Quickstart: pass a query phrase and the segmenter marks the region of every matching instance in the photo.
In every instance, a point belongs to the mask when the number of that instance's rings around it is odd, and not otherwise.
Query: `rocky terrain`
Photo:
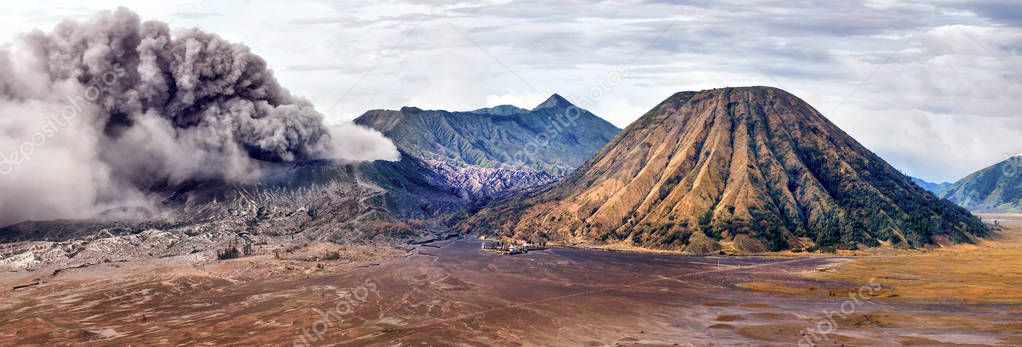
[[[611,124],[587,111],[573,105],[561,96],[555,94],[532,110],[507,105],[467,112],[453,112],[406,107],[399,110],[375,110],[367,112],[357,119],[356,124],[376,129],[394,141],[395,145],[407,154],[428,162],[459,189],[462,195],[486,200],[498,197],[505,193],[546,183],[571,171],[581,165],[607,143],[619,130]]]
[[[355,243],[376,242],[381,244],[400,243],[421,238],[429,239],[445,233],[449,216],[470,206],[471,200],[460,197],[444,178],[433,173],[427,164],[407,156],[396,162],[383,161],[349,164],[325,161],[299,163],[280,167],[257,184],[239,185],[205,182],[165,191],[165,203],[161,211],[135,219],[102,219],[26,222],[0,228],[0,269],[17,270],[50,266],[75,267],[103,262],[190,255],[205,259],[216,258],[219,252],[237,250],[239,256],[268,253],[268,249],[300,247],[313,242]]]
[[[528,168],[517,169],[503,168],[492,168],[473,165],[453,165],[443,161],[433,160],[428,162],[436,173],[443,177],[458,190],[459,195],[465,198],[480,202],[501,198],[513,193],[540,186],[554,181],[556,177],[544,171],[538,171]]]
[[[541,186],[558,178],[554,174],[578,165],[612,137],[617,129],[556,95],[532,111],[505,105],[466,113],[434,111],[369,112],[358,121],[385,131],[397,144],[401,160],[352,163],[337,161],[303,161],[292,163],[264,163],[265,174],[256,182],[242,184],[211,180],[193,180],[181,184],[150,187],[150,199],[161,202],[155,207],[125,207],[111,210],[92,219],[31,221],[0,227],[0,268],[19,270],[52,266],[74,267],[103,262],[190,255],[205,259],[217,257],[219,252],[236,249],[244,255],[266,253],[263,246],[300,247],[310,242],[329,241],[337,243],[392,242],[434,238],[447,232],[452,218],[478,205],[513,192]],[[513,151],[522,151],[517,158],[533,158],[522,145],[533,145],[539,153],[535,161],[516,160]],[[424,146],[423,139],[440,147]]]
[[[746,253],[790,249],[802,250],[853,249],[864,246],[917,247],[938,243],[969,242],[988,233],[987,228],[966,210],[931,195],[845,133],[805,102],[782,90],[764,87],[747,87],[676,93],[634,122],[584,166],[551,188],[536,194],[525,194],[485,209],[461,224],[462,230],[483,230],[518,239],[549,240],[573,244],[616,245],[707,253],[725,248]]]
[[[945,188],[940,195],[959,205],[973,210],[1009,212],[1022,211],[1022,156],[1014,157],[972,174]]]

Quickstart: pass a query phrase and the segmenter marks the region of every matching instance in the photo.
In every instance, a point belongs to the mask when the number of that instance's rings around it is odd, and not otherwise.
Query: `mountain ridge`
[[[473,113],[485,114],[503,116],[507,116],[519,114],[526,113],[530,112],[530,110],[522,108],[512,105],[499,105],[494,107],[482,108],[471,111]]]
[[[399,110],[371,110],[356,119],[355,123],[379,131],[392,140],[398,148],[433,165],[461,187],[463,195],[484,199],[492,199],[509,192],[548,182],[573,170],[606,144],[620,130],[608,122],[554,94],[532,110],[510,106],[500,106],[467,112],[455,112],[404,107]]]
[[[536,111],[544,109],[552,109],[574,107],[574,105],[566,99],[558,94],[554,93],[543,102],[536,106],[532,111]]]
[[[948,182],[935,183],[916,177],[910,176],[914,183],[936,195],[941,196],[944,191],[954,183]]]
[[[941,193],[942,197],[971,210],[994,212],[1015,212],[1022,211],[1022,156],[1016,156],[980,170],[946,187]]]
[[[742,251],[754,251],[830,247],[854,248],[859,245],[878,246],[885,243],[901,247],[915,247],[950,240],[963,243],[988,232],[979,220],[964,210],[935,198],[838,128],[801,99],[779,89],[767,87],[742,87],[675,93],[626,128],[586,164],[547,190],[489,206],[459,225],[464,230],[481,229],[512,238],[562,241],[570,243],[625,243],[631,246],[667,249],[715,248],[715,242]]]

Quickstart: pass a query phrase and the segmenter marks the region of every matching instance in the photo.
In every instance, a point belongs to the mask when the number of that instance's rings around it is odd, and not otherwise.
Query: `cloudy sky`
[[[933,181],[954,180],[1022,151],[1022,116],[1017,114],[1022,103],[1022,4],[1012,0],[945,1],[821,1],[725,0],[573,2],[327,1],[175,0],[163,2],[97,1],[66,1],[4,2],[0,7],[0,41],[15,43],[20,34],[34,29],[49,30],[63,19],[86,20],[97,11],[126,6],[146,18],[170,22],[173,27],[196,27],[248,45],[268,61],[285,87],[311,100],[333,121],[351,120],[367,110],[410,105],[459,111],[508,103],[530,108],[556,92],[622,127],[674,92],[729,86],[762,85],[780,87],[802,97],[861,142],[907,173]],[[623,80],[612,78],[623,72]]]

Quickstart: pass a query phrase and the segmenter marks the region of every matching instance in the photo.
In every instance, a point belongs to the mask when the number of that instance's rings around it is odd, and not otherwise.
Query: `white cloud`
[[[856,2],[811,1],[809,5],[776,0],[714,0],[704,9],[705,0],[668,2],[635,0],[629,3],[537,2],[433,2],[410,0],[381,3],[365,1],[328,2],[299,0],[279,2],[183,0],[203,16],[175,17],[182,4],[139,3],[131,5],[142,17],[215,32],[229,40],[245,42],[268,61],[283,85],[313,101],[334,123],[352,119],[367,110],[408,106],[468,110],[505,103],[530,108],[554,91],[570,98],[585,94],[598,78],[620,65],[630,66],[631,76],[588,109],[622,127],[674,92],[725,86],[768,85],[782,87],[808,101],[867,146],[907,172],[935,181],[955,179],[1022,149],[1022,123],[1016,114],[1022,69],[1022,21],[1015,18],[1022,4],[999,0],[868,1]],[[9,41],[28,28],[50,29],[60,18],[88,16],[93,10],[114,8],[115,2],[49,2],[0,5],[0,36]]]

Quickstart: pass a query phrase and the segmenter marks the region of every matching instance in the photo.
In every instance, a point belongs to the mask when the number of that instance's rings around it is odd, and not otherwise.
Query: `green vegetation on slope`
[[[1004,161],[979,171],[957,182],[945,189],[942,196],[968,209],[980,211],[1022,211],[1022,155]]]

